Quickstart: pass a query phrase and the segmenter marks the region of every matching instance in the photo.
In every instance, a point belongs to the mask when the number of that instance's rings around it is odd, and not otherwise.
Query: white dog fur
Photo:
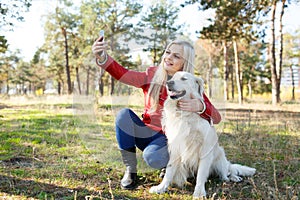
[[[202,118],[196,113],[186,111],[178,110],[177,105],[178,100],[185,98],[190,98],[191,94],[203,101],[203,94],[204,88],[202,79],[198,78],[187,72],[177,72],[170,81],[167,82],[168,92],[168,98],[165,102],[163,113],[162,125],[165,129],[165,132],[168,139],[168,146],[170,155],[170,159],[167,166],[165,175],[162,181],[159,185],[151,187],[150,193],[162,193],[166,192],[170,184],[174,183],[181,188],[188,178],[197,174],[196,180],[196,184],[193,195],[193,198],[206,197],[205,185],[208,177],[211,173],[216,173],[222,180],[238,182],[242,180],[241,176],[251,176],[255,173],[256,169],[236,164],[231,164],[226,158],[223,148],[219,146],[217,133],[212,125],[207,120]]]

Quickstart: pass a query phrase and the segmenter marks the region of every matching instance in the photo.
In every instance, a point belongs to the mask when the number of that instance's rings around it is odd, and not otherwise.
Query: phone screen
[[[100,30],[99,33],[100,38],[102,36],[101,42],[102,41],[104,41],[104,30]]]

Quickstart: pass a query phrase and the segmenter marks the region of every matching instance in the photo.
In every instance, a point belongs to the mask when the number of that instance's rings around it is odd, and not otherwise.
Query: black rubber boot
[[[124,150],[121,150],[122,159],[124,164],[125,164],[126,168],[124,175],[121,181],[121,188],[124,189],[129,190],[133,189],[137,187],[137,166],[136,151],[136,147]]]

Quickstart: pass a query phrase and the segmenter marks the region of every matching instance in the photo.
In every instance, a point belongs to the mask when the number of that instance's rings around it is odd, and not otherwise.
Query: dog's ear
[[[204,83],[203,79],[196,77],[195,78],[196,82],[198,86],[198,92],[203,99],[204,87]]]

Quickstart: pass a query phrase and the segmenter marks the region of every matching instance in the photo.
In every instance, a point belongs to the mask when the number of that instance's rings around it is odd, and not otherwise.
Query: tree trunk
[[[209,53],[208,64],[207,79],[207,91],[208,89],[207,93],[209,98],[213,97],[212,96],[212,61],[211,54],[212,53],[208,52]]]
[[[65,90],[65,83],[63,79],[61,79],[61,94],[64,94]]]
[[[99,92],[100,96],[103,96],[104,94],[104,86],[102,78],[100,78],[99,83]]]
[[[111,88],[110,95],[113,95],[114,94],[115,86],[115,80],[111,75],[110,79],[111,77]]]
[[[61,95],[61,83],[62,82],[58,81],[58,87],[57,91],[58,89],[58,94]]]
[[[233,45],[234,45],[235,63],[236,80],[238,93],[238,100],[239,104],[242,104],[243,102],[242,85],[241,82],[241,76],[239,60],[238,53],[238,47],[237,42],[234,38]]]
[[[115,80],[112,76],[110,78],[111,82],[110,87],[111,85],[110,95],[113,95],[114,94]],[[115,39],[113,34],[111,37],[111,43],[110,47],[111,51],[114,51],[114,47]]]
[[[89,94],[89,90],[90,76],[90,68],[89,65],[87,71],[86,84],[86,96],[90,95]]]
[[[233,68],[232,66],[230,71],[231,77],[231,98],[233,101],[235,97],[235,93],[234,90],[235,92],[234,87],[234,75]]]
[[[290,65],[290,69],[292,82],[292,99],[290,100],[294,101],[295,99],[295,83],[293,70],[292,66],[294,65]]]
[[[282,0],[282,4],[280,16],[280,21],[279,32],[280,36],[279,57],[278,74],[276,88],[276,95],[277,103],[279,103],[281,102],[280,93],[281,82],[282,70],[282,64],[283,46],[283,18],[285,6],[286,0]]]
[[[81,96],[81,84],[79,74],[79,68],[77,67],[75,68],[76,72],[76,75],[78,87],[79,93]]]
[[[249,99],[252,99],[252,92],[251,79],[249,79],[248,82],[248,93]]]
[[[157,63],[157,57],[156,46],[156,42],[154,39],[153,44],[154,42],[153,47],[153,59],[152,57],[153,61],[153,65],[155,66],[159,63]]]
[[[248,95],[251,100],[252,98],[253,91],[252,88],[252,81],[253,77],[252,73],[249,74],[248,85]],[[253,71],[255,71],[255,67],[253,65],[250,70]]]
[[[277,75],[277,69],[276,65],[275,38],[275,22],[276,4],[276,0],[273,0],[271,10],[271,28],[270,49],[269,56],[271,69],[271,73],[272,91],[272,104],[275,105],[280,102],[280,89],[279,92],[277,87],[278,85],[277,80],[278,82]]]
[[[68,44],[67,35],[66,31],[64,27],[61,27],[62,32],[64,37],[65,48],[65,52],[66,66],[65,64],[66,70],[67,79],[68,89],[68,94],[72,94],[72,86],[70,72],[69,60],[68,53]]]
[[[9,82],[8,78],[6,80],[6,93],[8,96],[9,92],[9,88],[10,90],[9,86]],[[8,75],[7,73],[7,78],[8,76],[9,77]]]
[[[103,78],[105,71],[104,69],[100,68],[99,83],[99,90],[100,96],[103,96],[104,94],[104,83]]]
[[[224,61],[223,65],[224,73],[223,77],[224,91],[224,101],[227,101],[228,99],[228,80],[229,76],[228,63],[228,51],[227,42],[225,41],[224,40],[223,47]]]

